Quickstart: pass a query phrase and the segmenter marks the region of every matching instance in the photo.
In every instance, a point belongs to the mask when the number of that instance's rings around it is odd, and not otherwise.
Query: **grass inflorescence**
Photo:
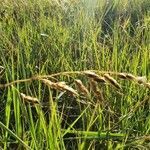
[[[68,149],[146,149],[150,149],[150,94],[150,51],[149,46],[150,36],[150,13],[149,8],[150,4],[149,0],[133,0],[129,1],[109,0],[105,0],[93,1],[93,7],[90,2],[75,0],[37,0],[25,1],[17,0],[15,1],[5,0],[0,2],[0,88],[0,149],[33,149],[37,150],[42,149]]]

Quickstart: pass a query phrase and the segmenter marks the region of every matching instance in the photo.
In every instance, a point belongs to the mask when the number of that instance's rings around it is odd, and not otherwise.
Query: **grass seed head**
[[[90,71],[84,71],[84,74],[96,81],[102,83],[106,83],[106,82],[105,78],[101,77],[95,73]]]
[[[104,98],[103,94],[101,90],[97,90],[96,92],[95,90],[95,94],[96,96],[99,100],[104,102]]]
[[[144,83],[144,86],[150,89],[150,83]]]
[[[138,76],[140,77],[136,77],[136,80],[139,84],[143,84],[147,82],[147,80],[146,76],[141,76],[143,77]]]
[[[90,86],[92,91],[96,91],[97,89],[97,82],[92,79],[90,81]]]
[[[63,92],[65,90],[70,93],[76,96],[78,96],[79,95],[76,90],[75,90],[71,87],[61,82],[57,82],[56,84],[57,88],[62,90]]]
[[[130,74],[126,74],[126,77],[127,79],[135,81],[136,79],[136,77],[134,75]]]
[[[86,95],[89,95],[89,91],[88,90],[83,84],[81,80],[77,79],[76,78],[75,83],[76,85],[79,90],[79,92],[80,92]]]
[[[113,78],[108,74],[104,74],[104,78],[115,87],[118,89],[121,89],[121,87],[119,83]]]
[[[20,93],[21,97],[27,102],[34,104],[39,104],[39,100],[37,98],[25,95],[24,93]]]
[[[49,81],[51,80],[45,79],[40,79],[42,82],[49,86],[53,86],[53,82]]]
[[[97,82],[92,79],[90,81],[90,86],[92,91],[97,98],[98,99],[102,101],[104,101],[104,97],[101,90],[98,88]]]
[[[71,87],[65,84],[67,83],[63,82],[58,82],[54,83],[56,82],[51,82],[51,81],[46,79],[42,79],[40,80],[51,88],[62,91],[66,91],[76,96],[78,96],[78,93],[75,91],[77,90],[75,90]]]
[[[118,73],[117,76],[122,79],[127,79],[126,74],[124,73]]]
[[[4,71],[5,73],[5,68],[2,66],[0,66],[0,75],[3,75]]]

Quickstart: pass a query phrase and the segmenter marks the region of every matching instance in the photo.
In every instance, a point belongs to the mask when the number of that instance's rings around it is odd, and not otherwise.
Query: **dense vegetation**
[[[0,9],[0,149],[30,149],[41,150],[48,149],[52,150],[59,149],[73,150],[80,149],[103,149],[150,149],[150,64],[150,0],[98,0],[96,6],[88,8],[82,0],[58,1],[60,0],[32,0],[28,1],[18,0],[0,0]]]

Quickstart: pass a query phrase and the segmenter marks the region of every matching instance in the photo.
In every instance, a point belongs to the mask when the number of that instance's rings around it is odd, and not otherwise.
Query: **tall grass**
[[[50,150],[59,149],[122,149],[149,149],[150,136],[150,103],[149,88],[145,89],[145,84],[149,87],[150,74],[150,12],[149,8],[150,4],[149,0],[133,0],[129,1],[109,0],[99,0],[96,5],[91,8],[85,4],[85,1],[73,0],[74,1],[44,0],[34,0],[26,1],[18,0],[12,1],[8,0],[0,1],[0,88],[0,149],[52,149]],[[125,73],[130,78],[139,76],[143,79],[147,78],[147,82],[136,84],[132,79],[124,80],[117,79],[116,73]],[[109,83],[98,83],[89,78],[94,75],[87,76],[88,71],[84,75],[84,70],[93,70],[105,80]],[[68,88],[81,90],[77,96],[67,92]],[[66,86],[65,91],[61,86]],[[103,71],[108,74],[101,74]],[[49,83],[45,84],[48,79]],[[115,73],[113,76],[111,72]]]

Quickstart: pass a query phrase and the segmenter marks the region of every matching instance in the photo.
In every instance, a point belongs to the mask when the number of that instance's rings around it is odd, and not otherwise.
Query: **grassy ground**
[[[16,0],[14,1],[6,0],[0,2],[0,94],[0,149],[24,149],[47,150],[62,149],[71,150],[82,149],[88,150],[95,149],[99,150],[112,149],[141,149],[143,150],[150,149],[150,111],[150,48],[150,4],[149,0],[133,0],[129,1],[109,0],[111,1],[100,0],[94,9],[85,6],[84,2],[76,0],[69,2],[65,2],[53,0],[32,0],[28,1]],[[84,72],[84,70],[95,70],[95,74],[93,71]],[[146,77],[148,81],[143,81]],[[101,83],[96,81],[101,79]],[[142,77],[142,80],[136,76]],[[122,76],[125,80],[120,79]]]

